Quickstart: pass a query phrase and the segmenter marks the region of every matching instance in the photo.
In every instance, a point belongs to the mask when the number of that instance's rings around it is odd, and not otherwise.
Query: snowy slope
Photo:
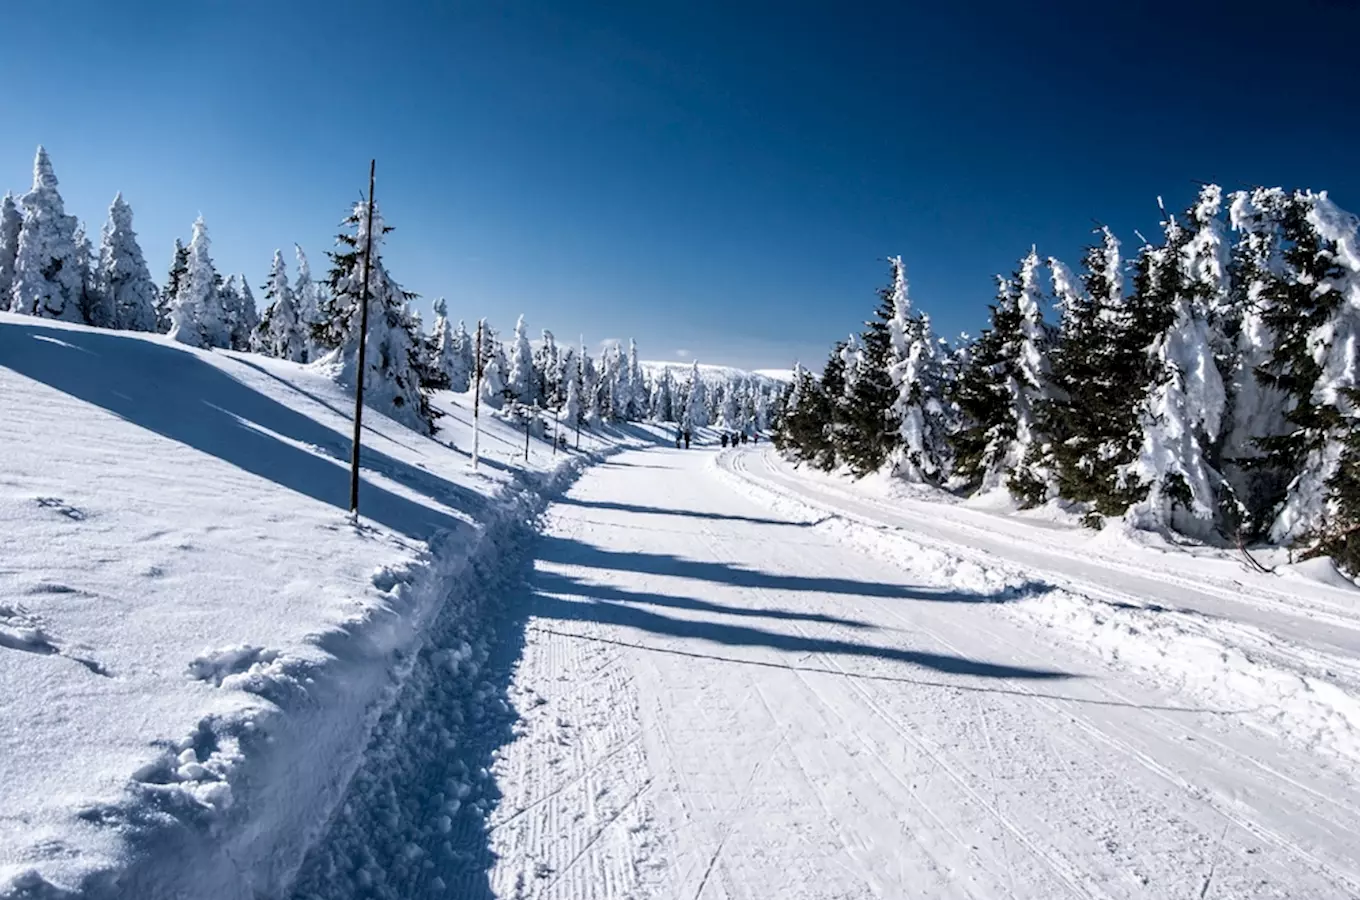
[[[370,411],[366,416],[360,524],[346,519],[351,399],[326,378],[295,365],[250,355],[190,350],[159,337],[95,330],[0,313],[0,753],[0,897],[35,896],[238,897],[273,896],[290,883],[308,847],[321,835],[363,757],[370,731],[409,675],[415,651],[434,633],[451,634],[480,586],[514,561],[545,495],[560,488],[588,457],[577,453],[555,455],[536,438],[525,470],[523,433],[491,420],[482,438],[483,466],[469,470],[470,422],[463,398],[444,395],[440,435],[427,440]],[[649,437],[636,429],[631,436],[585,437],[583,452]]]
[[[763,386],[788,380],[764,371],[750,371],[732,367],[700,363],[698,368],[705,382],[711,384],[746,379],[752,379]],[[640,361],[640,365],[649,378],[654,379],[659,376],[664,369],[670,369],[673,377],[682,380],[686,378],[693,367],[693,362]]]

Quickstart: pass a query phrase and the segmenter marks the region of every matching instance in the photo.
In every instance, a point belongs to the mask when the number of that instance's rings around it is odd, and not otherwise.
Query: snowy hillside
[[[450,671],[477,666],[480,590],[511,572],[534,515],[593,452],[649,439],[645,428],[599,438],[586,431],[578,454],[533,437],[526,467],[524,431],[486,417],[480,470],[469,468],[470,418],[466,397],[436,393],[440,431],[430,440],[369,410],[365,418],[360,523],[347,520],[351,398],[328,377],[289,362],[251,355],[189,349],[164,337],[107,331],[0,312],[0,560],[0,897],[45,896],[59,888],[94,897],[276,896],[329,821],[361,759],[368,737],[435,636],[451,648]]]

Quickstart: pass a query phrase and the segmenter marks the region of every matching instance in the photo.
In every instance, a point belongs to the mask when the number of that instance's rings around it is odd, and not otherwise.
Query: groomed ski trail
[[[776,511],[734,487],[706,451],[660,449],[624,454],[586,474],[551,511],[528,585],[510,608],[525,624],[525,645],[507,693],[520,716],[515,739],[497,750],[491,774],[501,798],[489,815],[490,885],[497,896],[524,898],[1124,897],[1342,898],[1360,895],[1360,793],[1350,769],[1260,731],[1242,709],[1206,705],[1115,666],[1003,610],[1026,594],[1026,585],[962,589],[914,575],[835,539],[810,519]]]

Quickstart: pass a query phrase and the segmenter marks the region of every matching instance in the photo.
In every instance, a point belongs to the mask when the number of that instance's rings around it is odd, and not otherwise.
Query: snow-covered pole
[[[559,407],[553,406],[554,418],[554,423],[552,439],[554,458],[557,454],[559,438]]]
[[[474,379],[474,428],[471,464],[473,469],[477,469],[479,457],[479,414],[481,383],[483,372],[482,340],[484,320],[479,318],[475,342]]]
[[[370,263],[374,200],[376,159],[371,159],[363,265],[356,393],[352,449],[350,495],[350,511],[357,521],[358,511],[359,474],[365,367],[366,363],[366,338],[368,319]]]
[[[526,464],[528,463],[530,455],[530,436],[532,423],[537,418],[537,401],[535,401],[533,412],[529,413],[529,407],[525,406],[525,448],[524,455]]]

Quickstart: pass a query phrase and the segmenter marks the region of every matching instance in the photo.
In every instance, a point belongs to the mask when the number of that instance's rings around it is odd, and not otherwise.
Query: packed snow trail
[[[505,694],[521,716],[515,740],[496,751],[490,776],[500,797],[485,827],[495,861],[488,880],[497,897],[676,897],[1342,898],[1360,896],[1360,794],[1352,770],[1254,727],[1245,708],[1208,707],[1129,673],[1004,610],[1047,586],[980,577],[971,589],[916,575],[840,543],[814,520],[786,514],[735,491],[708,451],[660,449],[625,454],[589,472],[551,511],[526,591],[510,608],[524,618],[524,651]]]

